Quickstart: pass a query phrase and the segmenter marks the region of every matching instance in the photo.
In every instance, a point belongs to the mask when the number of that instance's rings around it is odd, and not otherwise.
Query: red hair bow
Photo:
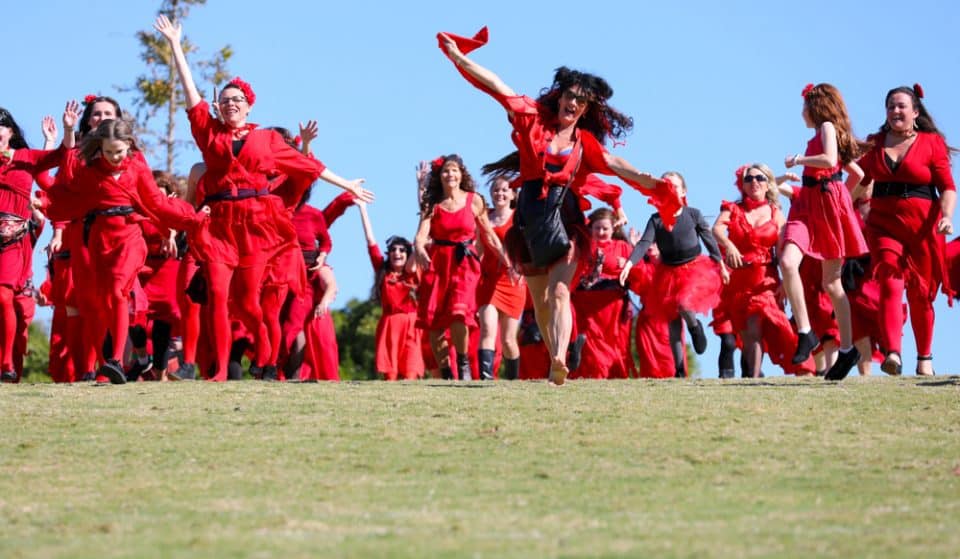
[[[431,162],[433,170],[434,169],[440,169],[443,165],[446,159],[442,156],[435,159]]]
[[[803,88],[802,93],[802,97],[806,98],[809,93],[813,90],[815,84],[809,83]]]
[[[89,94],[84,97],[84,104],[89,104],[93,102],[97,97],[97,96],[93,94]]]
[[[244,81],[239,77],[235,77],[224,87],[235,87],[241,90],[250,106],[254,105],[256,97],[249,83]]]
[[[916,95],[919,99],[923,99],[924,97],[924,93],[923,89],[919,83],[915,83],[913,87],[913,89]]]
[[[301,136],[297,135],[292,140],[295,146],[300,147],[302,140]]]

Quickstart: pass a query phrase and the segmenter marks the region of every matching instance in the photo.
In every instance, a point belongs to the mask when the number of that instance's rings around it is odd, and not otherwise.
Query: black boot
[[[504,359],[504,370],[501,378],[505,380],[517,380],[519,376],[519,367],[520,361],[518,357],[514,359]]]
[[[820,341],[816,334],[811,330],[804,334],[798,334],[798,347],[792,359],[793,365],[798,365],[809,359],[810,353],[820,345]]]
[[[127,380],[123,367],[119,361],[112,359],[108,359],[98,370],[98,374],[107,377],[111,384],[125,384]]]
[[[699,355],[704,353],[707,347],[707,341],[702,324],[698,319],[693,327],[688,327],[688,331],[691,336],[692,345],[696,353]]]
[[[732,369],[721,369],[719,372],[719,379],[731,379],[735,378],[735,371]]]
[[[269,382],[275,382],[279,381],[277,367],[274,365],[267,365],[262,368],[262,373],[261,380]]]
[[[581,362],[583,346],[584,348],[586,337],[584,333],[580,333],[570,344],[568,348],[566,363],[569,372],[575,372],[579,367]]]
[[[478,360],[480,380],[494,380],[493,369],[493,364],[495,357],[495,350],[487,349],[480,349],[478,352]],[[458,361],[458,369],[459,367],[459,359]]]
[[[677,367],[675,371],[675,378],[686,378],[687,374],[686,375],[686,370],[682,367]]]
[[[450,366],[440,367],[441,377],[444,380],[453,380],[453,374]]]
[[[230,361],[228,364],[227,378],[231,381],[238,381],[243,379],[244,374],[240,363],[236,361]]]
[[[465,381],[472,380],[472,374],[469,356],[465,355],[457,354],[456,359],[456,363],[460,380]]]
[[[196,380],[196,369],[195,364],[189,363],[183,363],[175,374],[173,375],[180,380]]]
[[[840,351],[836,361],[832,367],[828,371],[825,376],[825,380],[838,381],[843,380],[848,374],[851,369],[856,366],[860,359],[860,353],[855,347],[851,347],[847,352]]]

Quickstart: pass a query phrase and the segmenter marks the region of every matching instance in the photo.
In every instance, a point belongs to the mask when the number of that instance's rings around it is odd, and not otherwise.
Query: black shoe
[[[567,354],[566,365],[569,372],[574,372],[579,368],[582,356],[582,351],[586,341],[586,336],[584,333],[580,333],[569,346]]]
[[[263,368],[255,364],[251,364],[248,371],[251,377],[258,380],[261,380],[263,376]]]
[[[899,352],[891,351],[886,354],[885,358],[880,367],[881,371],[892,376],[902,376],[902,358]],[[892,358],[895,354],[896,359]]]
[[[82,375],[82,376],[80,380],[84,382],[92,382],[96,380],[96,376],[97,376],[95,372],[87,372]]]
[[[735,371],[731,369],[727,370],[721,369],[719,372],[719,378],[722,379],[731,379],[735,378]]]
[[[472,372],[469,357],[464,355],[457,355],[456,361],[459,377],[461,381],[467,381],[472,380]]]
[[[485,349],[480,349],[478,352],[478,361],[480,380],[485,381],[494,380],[493,369],[493,364],[495,357],[495,350]]]
[[[7,371],[0,374],[0,382],[5,383],[17,383],[18,379],[17,373],[12,371]]]
[[[107,378],[111,384],[125,384],[127,380],[125,373],[121,364],[117,360],[109,359],[98,369],[98,374]]]
[[[846,352],[839,352],[837,359],[833,366],[829,369],[825,375],[825,380],[838,381],[843,380],[854,366],[856,366],[860,359],[860,352],[854,347]]]
[[[699,320],[697,320],[695,326],[688,328],[688,332],[690,333],[694,350],[699,355],[704,353],[707,347],[707,339],[706,339],[702,324]]]
[[[682,368],[677,368],[675,371],[675,378],[686,378],[687,375],[685,369],[681,367]]]
[[[809,359],[810,353],[820,345],[820,341],[816,334],[811,330],[805,334],[798,335],[798,344],[796,352],[792,359],[793,365],[798,365]]]
[[[175,373],[171,375],[179,380],[196,380],[196,366],[191,363],[183,363],[180,367]]]
[[[277,367],[273,365],[267,365],[262,368],[262,373],[261,380],[268,382],[276,382],[279,380],[277,372]]]
[[[153,369],[153,364],[149,357],[145,363],[140,363],[139,361],[135,361],[130,370],[126,372],[126,378],[127,382],[135,382],[140,379],[141,376]]]
[[[453,376],[452,369],[449,367],[441,367],[440,372],[441,370],[441,378],[444,380],[453,380]]]

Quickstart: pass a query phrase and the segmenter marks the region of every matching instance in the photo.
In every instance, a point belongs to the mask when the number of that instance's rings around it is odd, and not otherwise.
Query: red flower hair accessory
[[[750,168],[749,165],[741,165],[735,172],[735,183],[734,183],[738,190],[742,193],[743,185],[743,178],[747,170]]]
[[[432,169],[439,170],[443,165],[445,161],[445,157],[441,156],[432,161],[431,163]]]
[[[89,105],[90,103],[94,102],[97,97],[96,95],[92,94],[87,94],[84,98],[84,103],[85,105]]]
[[[250,106],[254,105],[256,97],[249,83],[244,81],[239,77],[235,77],[224,87],[235,87],[241,90]]]
[[[302,142],[302,137],[298,135],[293,138],[293,143],[296,147],[300,147]]]
[[[802,93],[802,98],[806,98],[813,89],[815,84],[809,83],[803,88]]]
[[[915,83],[913,86],[913,90],[916,95],[919,99],[923,99],[924,97],[924,93],[923,89],[919,83]]]

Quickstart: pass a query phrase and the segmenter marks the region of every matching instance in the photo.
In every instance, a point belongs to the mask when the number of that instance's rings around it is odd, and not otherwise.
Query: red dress
[[[169,235],[169,230],[158,228],[152,221],[142,221],[141,226],[147,247],[146,263],[139,273],[139,279],[146,297],[148,305],[148,319],[153,320],[160,320],[166,322],[172,326],[176,326],[180,318],[180,313],[176,290],[177,284],[177,278],[181,265],[181,261],[171,255],[163,254],[161,248]]]
[[[309,204],[303,204],[294,211],[292,219],[297,238],[297,249],[300,254],[300,268],[313,267],[317,259],[318,251],[329,252],[331,245],[326,223],[322,212]],[[318,281],[317,272],[313,271],[307,276],[302,292],[292,297],[283,314],[283,348],[290,348],[298,335],[303,331],[313,312],[316,296],[314,288]],[[318,247],[318,243],[322,246],[324,250]]]
[[[210,116],[207,102],[203,101],[187,111],[193,136],[207,166],[204,182],[206,202],[211,204],[210,219],[200,232],[191,239],[200,261],[238,267],[265,265],[269,258],[295,242],[296,234],[280,197],[267,195],[271,186],[270,178],[282,174],[299,184],[315,180],[325,168],[321,162],[301,154],[287,144],[277,132],[247,124],[248,133],[238,155],[233,154],[233,130]]]
[[[423,377],[425,367],[421,350],[422,338],[422,330],[416,327],[417,311],[416,291],[419,284],[418,274],[391,271],[384,274],[379,290],[382,313],[376,329],[375,344],[375,371],[385,374],[387,380],[413,380]],[[368,254],[375,273],[386,265],[385,260],[377,245],[368,245]]]
[[[805,166],[803,170],[804,187],[792,201],[787,221],[783,233],[784,242],[794,243],[806,256],[820,260],[829,260],[857,256],[867,253],[868,249],[859,225],[850,195],[841,178],[841,163],[834,168],[826,169]],[[824,151],[819,130],[808,143],[805,155],[821,155]]]
[[[792,364],[792,356],[797,346],[797,334],[776,297],[780,282],[777,268],[773,258],[773,250],[779,239],[779,232],[776,220],[779,209],[770,205],[770,219],[758,225],[750,225],[743,205],[724,201],[720,210],[729,212],[728,237],[740,252],[745,265],[730,269],[730,281],[724,292],[730,298],[724,305],[729,314],[734,330],[741,333],[747,330],[748,319],[753,316],[760,317],[763,348],[773,363],[783,368],[786,373],[794,373],[800,371],[812,372],[816,369],[811,358],[798,366]]]
[[[551,358],[542,337],[535,319],[534,308],[529,290],[526,289],[525,303],[518,331],[518,343],[520,354],[520,365],[519,380],[535,380],[548,378],[551,362]]]
[[[637,314],[635,329],[635,345],[639,360],[638,373],[641,378],[674,378],[676,373],[673,356],[669,342],[669,321],[659,317],[647,307],[647,302],[657,297],[658,292],[653,281],[654,273],[657,263],[640,260],[629,272],[628,287],[640,297],[643,307]],[[681,339],[685,333],[681,332]]]
[[[481,271],[481,277],[477,295],[477,306],[493,305],[500,312],[507,316],[518,319],[522,313],[526,296],[526,286],[524,280],[513,281],[494,249],[485,243],[480,265]],[[502,244],[506,242],[506,236],[512,225],[512,218],[504,223],[492,228]]]
[[[859,163],[865,174],[864,182],[875,181],[866,231],[871,250],[871,262],[880,285],[880,316],[882,334],[881,345],[888,351],[901,351],[903,317],[902,304],[904,288],[907,294],[919,355],[929,355],[931,351],[934,321],[932,303],[941,288],[951,298],[952,288],[947,270],[945,237],[935,232],[941,214],[939,199],[943,192],[956,190],[951,171],[949,152],[943,139],[935,133],[917,132],[917,137],[897,165],[887,160],[884,149],[885,133],[872,137],[874,147],[860,159]]]
[[[571,378],[629,378],[635,375],[635,366],[630,355],[629,339],[632,321],[632,308],[625,290],[619,283],[619,275],[623,267],[619,264],[620,259],[627,260],[632,250],[631,246],[623,240],[613,239],[605,241],[592,240],[590,253],[582,260],[590,269],[584,272],[579,287],[572,293],[571,301],[575,311],[577,331],[586,335],[586,342],[582,350],[580,367],[571,374]]]
[[[424,273],[418,298],[418,326],[429,331],[444,331],[455,321],[461,321],[468,327],[476,327],[476,294],[480,271],[479,261],[473,244],[476,234],[476,218],[472,210],[474,193],[468,192],[462,209],[451,212],[434,205],[430,228],[431,244],[429,248],[431,263],[428,270]]]
[[[319,317],[313,316],[312,307],[305,326],[306,342],[304,360],[300,373],[300,381],[339,381],[339,353],[334,322],[331,313],[327,312]],[[319,303],[328,287],[321,275],[316,274],[311,282],[314,296],[313,305]]]

